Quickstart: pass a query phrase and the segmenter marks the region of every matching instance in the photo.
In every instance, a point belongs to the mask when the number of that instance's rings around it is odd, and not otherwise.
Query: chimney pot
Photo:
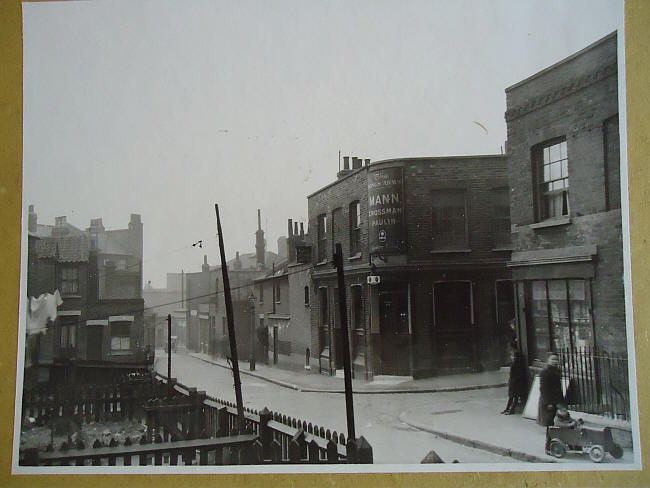
[[[294,225],[294,231],[293,235],[297,236],[298,234],[298,222],[295,222]]]
[[[292,235],[293,226],[292,223],[292,219],[288,219],[288,237],[291,237]]]
[[[346,170],[350,169],[349,162],[349,156],[344,156],[343,160],[344,162],[344,164],[343,169]]]
[[[300,222],[300,237],[304,237],[304,223],[302,222]]]
[[[365,165],[367,166],[369,165],[371,160],[369,159],[365,159]]]

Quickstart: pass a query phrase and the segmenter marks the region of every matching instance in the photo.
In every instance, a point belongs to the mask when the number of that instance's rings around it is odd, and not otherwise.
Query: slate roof
[[[36,251],[39,258],[57,258],[58,251],[58,262],[87,262],[89,253],[89,238],[83,235],[78,236],[69,236],[61,238],[41,238],[36,243]]]

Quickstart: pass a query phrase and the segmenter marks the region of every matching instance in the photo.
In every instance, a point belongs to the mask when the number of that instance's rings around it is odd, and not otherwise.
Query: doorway
[[[379,310],[381,341],[381,364],[380,369],[382,375],[410,376],[411,348],[411,339],[409,318],[408,295],[406,290],[401,291],[379,292]]]

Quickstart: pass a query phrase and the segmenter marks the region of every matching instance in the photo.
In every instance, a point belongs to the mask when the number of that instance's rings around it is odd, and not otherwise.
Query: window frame
[[[318,262],[323,262],[327,260],[327,234],[328,230],[327,213],[317,215],[317,243],[318,249],[317,258]]]
[[[433,251],[465,251],[470,250],[469,235],[469,226],[467,188],[441,188],[433,190],[432,194],[431,213],[431,228],[432,232],[431,239]],[[438,229],[446,223],[450,222],[453,228],[453,221],[460,221],[460,219],[452,217],[446,218],[437,217],[437,212],[445,208],[460,208],[447,205],[443,206],[438,199],[443,196],[461,197],[463,202],[463,238],[461,243],[449,238],[449,235],[456,232],[438,232]],[[447,236],[445,239],[440,236]]]
[[[59,274],[59,288],[62,295],[79,295],[79,267],[76,265],[64,265],[60,267]],[[73,277],[66,277],[67,272],[72,272]],[[70,288],[67,287],[70,285]]]
[[[361,203],[358,199],[349,204],[349,238],[350,256],[354,256],[361,253]]]
[[[570,179],[567,137],[561,136],[543,142],[533,146],[531,157],[534,177],[533,188],[535,207],[535,221],[540,222],[570,217],[571,209],[569,192],[570,188]],[[559,213],[555,208],[551,212],[548,205],[552,198],[560,195],[560,208]],[[551,148],[559,146],[560,159],[551,159]],[[560,178],[553,177],[553,165],[559,165],[560,171]],[[549,190],[546,185],[555,186],[558,182],[562,182],[562,188]],[[545,153],[548,149],[549,160],[545,160]],[[548,166],[548,172],[545,171]]]

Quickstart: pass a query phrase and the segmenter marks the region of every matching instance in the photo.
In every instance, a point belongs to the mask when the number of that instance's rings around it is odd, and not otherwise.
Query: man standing
[[[558,404],[564,403],[561,381],[561,373],[558,367],[559,361],[557,354],[551,353],[547,361],[547,365],[541,372],[539,376],[540,382],[540,396],[538,408],[538,423],[546,427],[553,425]]]

